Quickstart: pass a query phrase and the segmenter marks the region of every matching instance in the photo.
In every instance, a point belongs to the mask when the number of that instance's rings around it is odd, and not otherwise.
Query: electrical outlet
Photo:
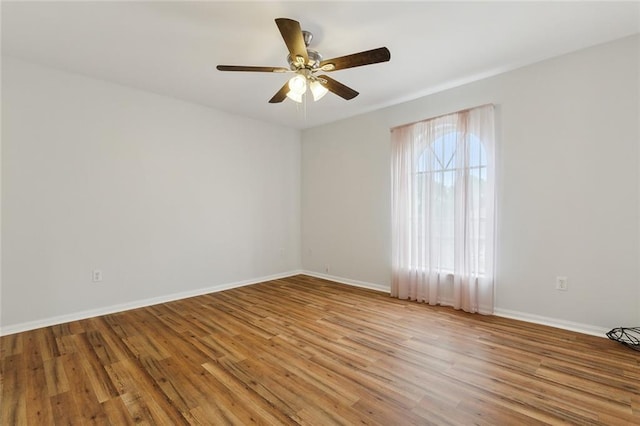
[[[96,269],[92,271],[92,282],[101,282],[103,278],[102,270]]]
[[[325,267],[325,273],[329,273],[330,271],[330,269],[329,264],[326,264]]]
[[[562,291],[567,291],[568,289],[568,278],[563,276],[557,276],[556,279],[556,289]]]

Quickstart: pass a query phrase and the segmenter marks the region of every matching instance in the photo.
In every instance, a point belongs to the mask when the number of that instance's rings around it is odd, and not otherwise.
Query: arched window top
[[[482,168],[487,166],[487,154],[484,146],[482,142],[476,135],[469,133],[465,136],[460,132],[450,131],[441,135],[431,142],[427,143],[422,153],[418,158],[417,172],[438,172],[451,171],[462,168],[475,169]]]

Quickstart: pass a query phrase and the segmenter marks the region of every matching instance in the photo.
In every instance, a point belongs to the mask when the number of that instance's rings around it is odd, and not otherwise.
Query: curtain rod
[[[408,126],[423,122],[440,118],[449,115],[466,112],[474,109],[483,107],[488,106],[495,106],[492,102],[460,110],[442,114],[437,116],[424,119],[396,126],[390,128],[390,133],[397,129]]]

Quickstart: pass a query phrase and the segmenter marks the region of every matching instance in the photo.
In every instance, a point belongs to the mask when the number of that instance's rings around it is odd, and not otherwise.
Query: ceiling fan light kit
[[[287,97],[297,102],[302,103],[302,97],[306,92],[307,88],[306,77],[299,74],[298,73],[288,81],[289,92],[287,93]]]
[[[218,65],[217,69],[221,71],[268,72],[282,73],[291,72],[296,73],[268,102],[273,103],[279,103],[288,98],[301,104],[305,95],[309,90],[316,102],[330,91],[346,100],[355,98],[359,93],[347,86],[325,75],[316,75],[319,71],[327,72],[390,61],[390,51],[384,47],[326,60],[316,51],[308,48],[313,36],[310,32],[301,30],[299,22],[288,18],[276,18],[275,22],[289,51],[287,58],[289,69],[282,67],[250,66]]]
[[[327,92],[328,94],[328,89],[322,85],[319,81],[315,80],[310,82],[310,88],[314,101],[317,101],[321,99]]]

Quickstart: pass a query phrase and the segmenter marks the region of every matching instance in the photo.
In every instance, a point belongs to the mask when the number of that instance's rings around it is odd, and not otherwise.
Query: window
[[[454,129],[441,129],[443,134],[432,142],[427,142],[422,154],[418,157],[415,175],[416,183],[417,206],[415,220],[424,224],[428,217],[431,222],[428,228],[432,232],[427,232],[427,226],[420,226],[421,231],[417,236],[422,247],[430,243],[432,247],[438,247],[440,256],[439,265],[441,272],[454,273],[455,233],[454,220],[456,197],[456,184],[460,185],[467,181],[470,188],[470,201],[477,204],[479,208],[470,207],[468,213],[473,216],[471,222],[478,224],[478,228],[471,237],[471,244],[477,248],[477,270],[480,275],[485,274],[484,261],[484,245],[486,233],[486,206],[483,205],[486,199],[485,191],[487,180],[487,155],[481,140],[474,134],[464,135]],[[430,209],[429,214],[425,214],[426,208]]]
[[[494,154],[493,106],[484,106],[393,129],[392,138],[393,271],[392,295],[435,304],[447,304],[473,312],[492,312],[493,306]]]

